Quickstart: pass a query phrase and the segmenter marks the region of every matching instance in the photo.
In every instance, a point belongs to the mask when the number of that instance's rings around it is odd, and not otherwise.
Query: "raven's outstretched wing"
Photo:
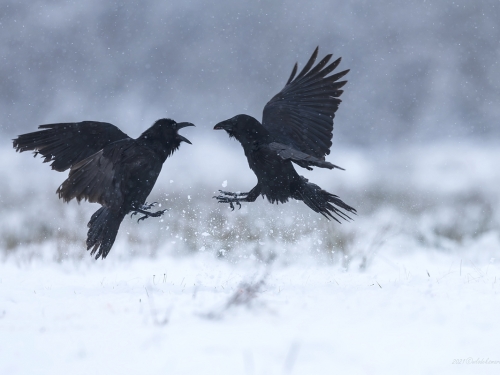
[[[109,123],[90,121],[85,121],[76,123],[64,123],[41,125],[39,127],[40,131],[24,134],[13,140],[13,145],[16,150],[20,152],[27,151],[35,151],[35,156],[39,153],[45,158],[44,162],[52,162],[51,166],[53,170],[63,171],[99,151],[109,144],[119,140],[129,138],[128,136],[115,126]]]
[[[289,146],[281,144],[276,142],[269,143],[269,148],[277,153],[277,155],[284,160],[290,160],[300,166],[309,170],[313,170],[309,166],[315,166],[323,168],[333,169],[336,168],[344,170],[344,169],[338,166],[324,160],[319,159],[315,157],[297,150]]]
[[[57,193],[66,203],[75,197],[79,203],[83,198],[93,203],[99,203],[104,206],[111,207],[120,207],[124,198],[120,188],[121,177],[118,170],[121,160],[123,152],[128,148],[134,146],[134,141],[130,139],[117,142],[103,150],[98,151],[87,158],[77,163],[72,166],[68,177],[57,190]]]
[[[295,64],[291,75],[285,87],[267,103],[264,109],[262,124],[273,136],[277,141],[320,159],[324,160],[325,155],[329,154],[332,143],[333,119],[341,101],[338,97],[343,93],[341,89],[347,81],[336,82],[350,70],[345,71],[326,77],[340,64],[340,57],[328,66],[327,64],[333,55],[329,54],[314,67],[313,66],[319,52],[317,47],[308,62],[296,78],[297,64]]]

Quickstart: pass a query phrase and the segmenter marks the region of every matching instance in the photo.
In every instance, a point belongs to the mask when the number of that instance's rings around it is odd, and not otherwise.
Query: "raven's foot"
[[[159,217],[163,215],[167,209],[162,210],[158,211],[151,213],[144,211],[136,211],[136,213],[139,212],[143,213],[144,215],[137,220],[138,224],[141,220],[144,220],[149,217]]]
[[[139,208],[142,210],[149,210],[153,207],[159,203],[156,202],[152,202],[154,203],[149,204],[146,202]],[[131,215],[131,217],[137,214],[141,211],[134,211]]]
[[[214,196],[213,198],[217,199],[218,203],[229,203],[230,208],[234,211],[234,204],[232,203],[236,203],[239,207],[240,210],[241,208],[241,201],[245,201],[246,197],[249,193],[238,193],[226,192],[219,190],[224,195]]]
[[[141,212],[144,216],[141,217],[136,221],[139,222],[142,220],[144,220],[148,217],[157,217],[162,216],[167,209],[161,210],[158,211],[153,213],[147,211],[150,209],[155,206],[158,202],[154,202],[150,204],[146,203],[142,205],[141,204],[141,208],[135,208],[135,207],[131,210],[135,211],[131,214],[131,217],[136,214]]]

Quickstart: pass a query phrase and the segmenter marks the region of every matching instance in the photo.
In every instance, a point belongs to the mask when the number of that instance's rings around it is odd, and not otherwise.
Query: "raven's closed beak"
[[[213,130],[226,130],[231,128],[232,126],[232,122],[231,124],[230,120],[227,120],[220,122],[214,126]]]

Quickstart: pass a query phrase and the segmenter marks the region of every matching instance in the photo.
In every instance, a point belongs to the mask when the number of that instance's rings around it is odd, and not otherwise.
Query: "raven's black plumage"
[[[140,219],[150,216],[161,216],[165,210],[153,213],[147,212],[154,205],[145,205],[145,201],[152,189],[167,157],[179,148],[181,141],[192,143],[178,134],[178,130],[187,126],[195,126],[190,123],[177,123],[170,119],[159,119],[137,139],[132,139],[112,124],[91,121],[42,125],[38,127],[43,130],[18,136],[12,143],[17,152],[34,151],[35,155],[40,154],[45,158],[43,162],[51,162],[52,169],[63,171],[70,169],[69,176],[57,190],[58,196],[67,202],[74,198],[79,202],[84,199],[104,206],[93,214],[88,224],[87,249],[92,249],[91,254],[96,253],[96,259],[100,257],[105,258],[112,247],[122,220],[128,212],[138,212],[144,214]]]
[[[328,65],[332,55],[327,55],[314,67],[318,52],[317,47],[308,62],[296,77],[297,67],[296,63],[285,87],[266,104],[263,113],[262,124],[253,117],[241,114],[217,124],[214,128],[226,130],[230,137],[236,138],[242,145],[250,167],[257,176],[258,183],[250,192],[238,194],[221,191],[221,195],[215,197],[221,203],[229,203],[234,210],[233,203],[252,202],[260,195],[266,196],[271,203],[279,202],[284,203],[290,198],[304,201],[310,208],[326,217],[339,221],[338,218],[349,219],[348,215],[342,210],[355,214],[355,209],[346,204],[336,196],[327,192],[298,174],[291,163],[310,170],[314,167],[343,169],[324,160],[325,155],[329,154],[332,143],[333,119],[341,101],[339,98],[346,81],[337,81],[346,74],[348,70],[328,76],[340,63],[340,58]]]

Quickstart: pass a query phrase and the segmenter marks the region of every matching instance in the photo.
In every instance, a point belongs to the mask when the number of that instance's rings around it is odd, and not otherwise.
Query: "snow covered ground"
[[[348,169],[331,180],[332,172],[316,171],[307,177],[359,209],[355,221],[339,225],[322,220],[299,202],[273,206],[261,201],[233,212],[209,199],[226,179],[231,190],[244,189],[254,183],[251,175],[230,166],[224,171],[207,165],[197,177],[203,182],[189,181],[178,172],[197,155],[172,160],[156,187],[152,197],[171,208],[164,220],[149,220],[140,224],[126,218],[108,259],[95,262],[84,250],[86,223],[96,205],[61,204],[53,193],[64,177],[28,156],[12,154],[12,150],[0,150],[0,207],[0,374],[333,374],[500,374],[499,321],[500,245],[500,172],[497,167],[500,151],[495,145],[442,144],[411,148],[388,155],[341,149],[331,160]]]
[[[495,261],[476,263],[463,257],[433,253],[413,254],[404,256],[379,256],[366,272],[354,271],[346,272],[339,267],[316,265],[266,266],[253,262],[234,265],[203,256],[175,259],[167,257],[109,264],[101,262],[90,265],[32,263],[21,267],[9,262],[0,265],[0,332],[0,373],[5,374],[294,374],[412,374],[479,373],[496,374],[500,370],[500,355],[498,350],[500,298],[500,268]],[[452,364],[461,359],[499,361],[495,364]]]

